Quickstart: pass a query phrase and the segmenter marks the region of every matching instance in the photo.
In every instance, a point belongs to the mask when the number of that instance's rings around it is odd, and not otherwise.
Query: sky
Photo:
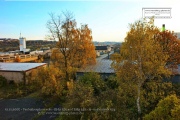
[[[44,40],[49,33],[46,24],[50,18],[49,13],[54,13],[59,16],[63,11],[69,11],[73,12],[76,22],[79,27],[81,23],[88,24],[88,26],[92,31],[93,41],[108,41],[123,42],[129,29],[129,24],[134,22],[142,18],[142,8],[151,7],[161,8],[164,7],[172,8],[171,13],[172,19],[155,19],[155,23],[154,23],[157,27],[161,28],[162,24],[166,24],[166,29],[177,32],[180,32],[180,13],[179,15],[180,9],[180,0],[111,0],[67,0],[69,1],[55,0],[52,1],[48,0],[0,0],[0,38],[13,38],[18,39],[21,32],[21,36],[26,37],[27,40]]]

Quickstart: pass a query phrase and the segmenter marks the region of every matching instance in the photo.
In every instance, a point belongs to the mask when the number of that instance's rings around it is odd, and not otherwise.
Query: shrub
[[[0,87],[3,87],[7,85],[7,79],[4,77],[0,75]]]

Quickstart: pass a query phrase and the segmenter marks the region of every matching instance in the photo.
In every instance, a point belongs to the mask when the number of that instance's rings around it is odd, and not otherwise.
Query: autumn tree
[[[28,85],[31,85],[32,89],[36,90],[40,89],[41,93],[42,96],[47,97],[51,97],[55,96],[59,98],[63,96],[64,88],[66,84],[66,83],[63,78],[63,76],[64,76],[62,71],[61,71],[57,68],[52,65],[48,66],[50,67],[42,68],[40,68],[36,70],[33,70],[28,76],[27,74]]]
[[[56,49],[54,50],[52,54],[52,58],[56,63],[57,67],[58,66],[65,71],[66,76],[66,80],[69,80],[70,78],[70,71],[73,71],[75,67],[76,68],[79,68],[88,64],[92,64],[95,63],[96,59],[95,60],[96,55],[94,46],[92,42],[92,33],[87,24],[81,25],[81,28],[77,28],[77,24],[71,12],[65,12],[60,16],[55,16],[54,14],[50,14],[51,19],[48,21],[47,26],[51,34],[50,36],[54,39],[58,41]]]
[[[172,32],[168,30],[164,31],[158,33],[154,36],[156,40],[160,43],[163,48],[163,52],[167,53],[169,57],[168,56],[167,62],[167,66],[168,64],[170,68],[176,67],[178,63],[179,65],[180,63],[180,43],[177,38],[177,37],[173,31]]]
[[[93,64],[97,61],[94,60],[96,60],[96,56],[95,47],[92,42],[92,37],[91,33],[92,34],[90,29],[89,29],[87,24],[85,24],[80,26],[82,27],[77,30],[78,34],[78,35],[75,41],[74,42],[74,46],[71,58],[72,58],[71,62],[71,66],[78,67],[78,68],[86,66],[88,64]],[[75,61],[77,62],[74,62]]]
[[[168,59],[168,55],[163,52],[163,49],[159,43],[154,39],[154,35],[158,33],[159,33],[159,29],[153,25],[154,20],[152,18],[149,22],[143,19],[138,21],[133,24],[130,24],[130,29],[126,36],[125,41],[122,45],[121,47],[121,51],[119,55],[117,53],[113,58],[113,63],[112,65],[117,73],[118,77],[125,81],[131,80],[133,84],[134,83],[132,88],[136,91],[136,95],[133,97],[136,97],[136,103],[138,115],[138,119],[142,118],[141,100],[142,94],[142,89],[143,83],[144,85],[146,81],[150,81],[154,79],[158,79],[156,80],[162,79],[162,75],[167,77],[170,73],[165,67],[167,59]]]

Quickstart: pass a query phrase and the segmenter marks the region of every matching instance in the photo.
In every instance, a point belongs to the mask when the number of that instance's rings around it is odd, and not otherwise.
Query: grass
[[[6,99],[7,98],[16,98],[17,92],[17,90],[15,86],[13,85],[6,85],[8,86],[1,87],[0,90],[0,98]],[[18,97],[19,97],[19,96],[18,95]]]
[[[41,98],[40,95],[41,91],[39,90],[37,91],[36,91],[24,97],[27,98]]]
[[[34,98],[38,98],[40,93],[40,90],[33,90],[31,86],[27,86],[26,84],[26,86],[22,84],[8,84],[2,87],[0,87],[0,99],[8,99],[17,98],[26,97],[30,98],[30,97]]]

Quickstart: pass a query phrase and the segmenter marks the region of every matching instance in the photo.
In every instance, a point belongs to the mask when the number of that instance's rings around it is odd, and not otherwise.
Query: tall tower
[[[20,35],[19,42],[20,47],[19,45],[20,49],[21,52],[26,52],[26,38],[25,37],[21,37],[21,33]]]

